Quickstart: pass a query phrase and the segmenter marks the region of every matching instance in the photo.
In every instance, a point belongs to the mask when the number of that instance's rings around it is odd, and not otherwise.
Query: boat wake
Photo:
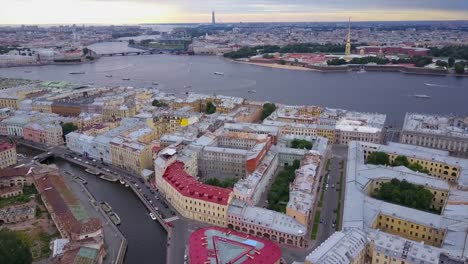
[[[423,83],[427,86],[432,87],[441,87],[448,88],[451,86],[439,84],[427,83]]]

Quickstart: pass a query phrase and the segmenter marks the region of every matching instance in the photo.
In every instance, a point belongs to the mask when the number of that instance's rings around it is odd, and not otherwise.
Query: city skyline
[[[211,0],[196,4],[187,0],[168,1],[164,0],[138,0],[134,1],[122,0],[45,0],[40,2],[31,0],[9,1],[1,0],[3,7],[0,11],[0,24],[71,24],[76,23],[83,24],[128,24],[151,23],[211,23],[211,10],[217,13],[217,22],[223,23],[240,22],[295,22],[346,21],[350,15],[354,21],[399,21],[422,20],[468,20],[468,13],[462,10],[468,10],[468,2],[462,0],[446,1],[434,0],[426,1],[418,0],[409,2],[400,0],[391,2],[380,0],[376,1],[362,0],[351,2],[336,0],[323,3],[314,0],[310,1],[261,0],[215,1]]]

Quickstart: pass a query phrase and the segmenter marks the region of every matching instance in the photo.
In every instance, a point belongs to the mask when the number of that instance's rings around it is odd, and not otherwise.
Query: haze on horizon
[[[218,22],[293,22],[316,21],[343,21],[350,17],[355,21],[398,21],[421,20],[468,20],[468,0],[328,0],[185,0],[0,0],[0,24],[127,24],[150,23],[208,23],[211,19],[211,10],[215,10]]]

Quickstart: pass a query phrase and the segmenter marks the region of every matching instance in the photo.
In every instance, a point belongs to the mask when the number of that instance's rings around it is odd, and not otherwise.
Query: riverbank
[[[275,63],[268,63],[252,62],[246,61],[234,60],[228,59],[228,61],[236,63],[252,65],[264,67],[280,69],[292,70],[309,71],[320,71],[318,70],[317,70],[301,66],[287,65],[283,65]]]
[[[358,71],[362,72],[361,70],[372,72],[397,72],[407,74],[424,75],[441,76],[464,77],[468,77],[468,73],[460,74],[451,73],[444,69],[419,67],[415,67],[404,65],[359,65],[353,64],[333,66],[323,65],[314,65],[303,63],[286,62],[286,64],[279,64],[279,61],[274,60],[268,61],[263,60],[261,61],[254,61],[238,59],[227,59],[228,61],[236,63],[247,64],[264,67],[300,71],[333,72],[341,72]]]

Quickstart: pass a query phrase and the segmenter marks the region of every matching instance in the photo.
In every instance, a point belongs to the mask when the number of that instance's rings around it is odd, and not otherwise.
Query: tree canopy
[[[434,47],[430,48],[430,55],[436,57],[450,57],[456,59],[461,59],[468,60],[468,45],[463,45],[465,46],[447,46],[440,48]]]
[[[223,180],[222,181],[216,178],[210,178],[205,181],[205,184],[216,186],[224,188],[232,188],[237,183],[238,179],[233,177],[234,178],[230,178]]]
[[[313,145],[312,142],[302,139],[294,139],[291,143],[291,148],[300,149],[304,149],[311,150]]]
[[[208,103],[207,101],[205,113],[208,114],[212,114],[216,112],[216,107],[210,100]]]
[[[78,129],[78,128],[74,123],[68,122],[69,123],[65,123],[61,124],[62,128],[63,136],[65,136],[70,133]]]
[[[463,74],[465,71],[465,64],[462,62],[457,62],[456,64],[455,62],[454,68],[456,73],[459,74]]]
[[[0,263],[19,264],[27,264],[32,263],[32,255],[30,250],[28,246],[25,242],[21,240],[17,233],[14,232],[7,229],[2,229],[0,232]]]
[[[155,100],[152,101],[152,106],[159,107],[165,107],[169,106],[165,103],[161,101],[155,99]]]
[[[280,172],[276,177],[271,187],[267,197],[268,201],[268,209],[284,213],[286,210],[286,206],[289,199],[289,184],[294,181],[295,175],[295,170],[300,167],[300,161],[295,159],[292,166],[285,166],[284,170]]]
[[[367,159],[367,163],[377,165],[390,165],[389,155],[387,153],[383,152],[376,151],[371,153],[370,153]]]
[[[266,103],[263,105],[262,114],[262,120],[266,119],[268,116],[276,110],[276,105],[273,103]]]
[[[378,189],[373,195],[378,199],[412,208],[426,211],[430,211],[432,203],[433,196],[432,192],[426,189],[422,186],[410,183],[405,180],[400,181],[400,180],[394,178],[390,182],[384,183]]]
[[[368,157],[366,162],[369,164],[380,165],[385,165],[394,167],[399,166],[404,166],[411,170],[418,172],[424,173],[428,173],[430,172],[421,165],[422,164],[416,163],[410,163],[407,157],[402,155],[397,156],[393,162],[389,162],[389,155],[384,152],[372,152]]]

